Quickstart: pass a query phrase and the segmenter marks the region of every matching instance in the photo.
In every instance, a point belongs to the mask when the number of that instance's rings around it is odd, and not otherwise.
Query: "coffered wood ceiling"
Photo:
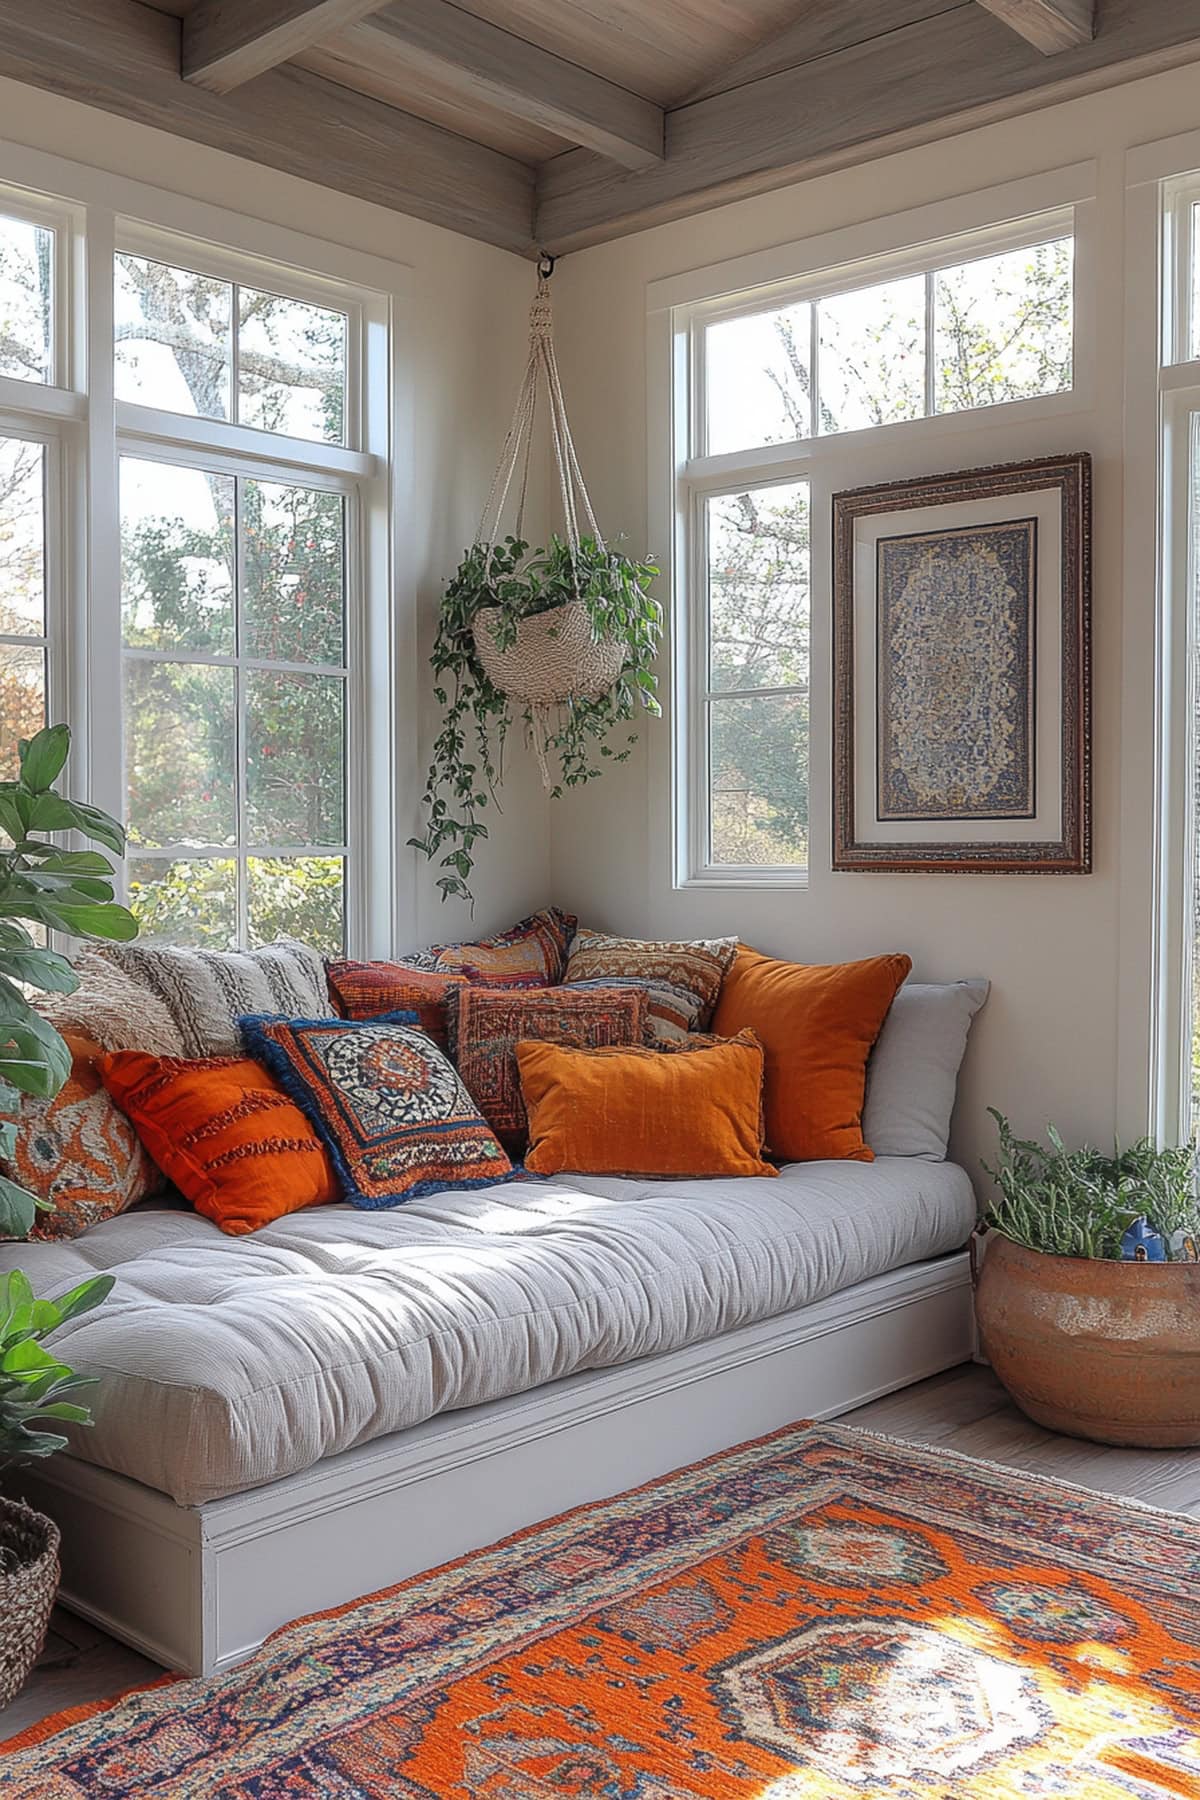
[[[1200,61],[1200,0],[149,0],[0,0],[0,72],[523,253],[569,250],[994,119],[1193,60]]]

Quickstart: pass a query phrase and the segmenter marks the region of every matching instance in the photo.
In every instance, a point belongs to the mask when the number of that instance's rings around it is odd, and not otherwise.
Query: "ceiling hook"
[[[558,258],[543,250],[539,254],[537,269],[539,277],[544,280],[548,280],[553,274]]]

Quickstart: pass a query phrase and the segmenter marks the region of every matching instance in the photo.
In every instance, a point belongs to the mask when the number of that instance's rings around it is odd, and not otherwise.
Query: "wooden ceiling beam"
[[[999,31],[982,6],[969,3],[667,112],[666,163],[650,171],[624,173],[580,150],[565,153],[544,165],[539,175],[535,238],[553,253],[581,248],[884,155],[1185,63],[1200,61],[1200,0],[1172,0],[1170,5],[1150,5],[1144,0],[1105,0],[1099,36],[1051,58],[1031,57],[1028,44],[1017,33]]]
[[[979,4],[1047,56],[1089,43],[1096,35],[1096,0],[977,0]]]
[[[183,77],[216,93],[227,93],[243,83],[292,58],[338,30],[354,24],[381,5],[384,0],[199,0],[183,23],[181,65]]]
[[[514,251],[532,253],[533,170],[525,164],[301,69],[275,69],[257,78],[252,94],[218,95],[180,79],[180,20],[130,0],[0,0],[0,74],[59,94]]]
[[[629,169],[644,169],[662,162],[664,151],[664,116],[662,108],[625,89],[465,11],[448,0],[400,0],[364,23],[354,34],[356,46],[374,49],[381,61],[410,77],[429,79],[469,104],[485,106],[550,132],[569,143],[587,148]]]

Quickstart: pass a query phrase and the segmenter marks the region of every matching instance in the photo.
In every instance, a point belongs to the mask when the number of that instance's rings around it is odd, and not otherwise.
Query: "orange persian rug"
[[[4,1747],[0,1791],[9,1800],[533,1800],[993,1800],[1166,1800],[1200,1795],[1200,1524],[987,1465],[835,1426],[802,1424],[607,1502],[584,1508],[400,1587],[281,1630],[249,1663],[210,1681],[168,1681],[85,1713],[63,1715]]]

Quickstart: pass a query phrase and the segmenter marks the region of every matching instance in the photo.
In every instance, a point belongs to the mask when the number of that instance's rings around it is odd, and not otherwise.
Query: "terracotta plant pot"
[[[1200,1268],[1199,1264],[1098,1261],[1037,1253],[994,1233],[989,1235],[976,1296],[976,1311],[983,1350],[1015,1402],[1032,1419],[1051,1430],[1107,1444],[1153,1447],[1200,1446]]]

